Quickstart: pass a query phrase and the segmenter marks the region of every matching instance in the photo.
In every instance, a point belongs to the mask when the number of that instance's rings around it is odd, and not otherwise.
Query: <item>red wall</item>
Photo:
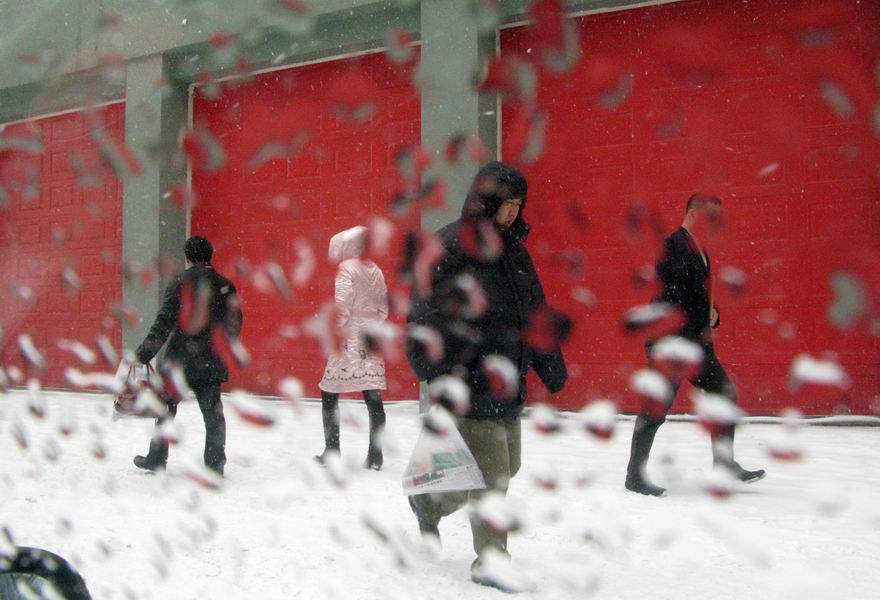
[[[98,335],[107,335],[118,352],[121,343],[119,323],[110,317],[110,305],[121,297],[120,253],[122,238],[122,186],[100,157],[99,146],[90,133],[83,113],[74,112],[7,126],[1,133],[6,140],[33,137],[43,145],[34,152],[19,150],[0,151],[0,183],[8,194],[6,207],[0,209],[0,304],[3,308],[0,319],[4,331],[2,361],[4,365],[25,366],[19,355],[17,341],[19,334],[27,333],[48,359],[48,371],[38,375],[45,386],[66,386],[62,373],[68,365],[90,370],[69,352],[60,350],[56,343],[62,339],[78,340],[97,352],[95,341]],[[92,117],[104,127],[109,137],[121,144],[124,138],[124,104],[119,103],[98,109]],[[83,284],[80,290],[62,284],[62,271],[71,267]],[[25,301],[18,293],[24,286],[33,292],[33,300]],[[88,173],[85,178],[77,168],[77,164],[84,165]]]
[[[575,377],[557,401],[576,408],[592,396],[615,396],[628,411],[636,407],[624,394],[630,372],[646,365],[641,339],[624,335],[620,325],[625,309],[648,300],[655,289],[632,283],[636,269],[654,262],[660,238],[648,226],[632,225],[633,206],[641,206],[659,221],[663,236],[679,225],[687,197],[697,189],[714,192],[723,198],[726,224],[713,260],[717,272],[730,265],[747,273],[747,286],[740,297],[718,285],[722,324],[715,337],[719,355],[739,387],[741,406],[752,413],[771,414],[794,404],[810,415],[842,410],[865,414],[880,390],[880,339],[866,318],[850,329],[832,327],[825,315],[832,298],[829,275],[845,268],[859,276],[867,287],[876,286],[880,212],[877,139],[872,137],[867,110],[878,97],[871,70],[880,56],[878,3],[827,3],[822,22],[839,25],[837,37],[826,47],[813,48],[798,42],[815,4],[779,0],[740,2],[703,0],[576,18],[583,57],[571,71],[558,75],[540,67],[537,106],[547,117],[544,153],[532,164],[520,161],[530,180],[527,216],[536,226],[528,244],[553,302],[577,317],[574,335],[564,350]],[[793,397],[785,380],[792,358],[799,352],[834,352],[855,382],[842,408],[835,399]],[[502,31],[501,46],[504,58],[517,52],[536,65],[540,38],[526,27]],[[507,101],[503,107],[504,158],[518,163],[516,131],[527,114],[521,102]],[[854,107],[851,115],[837,115],[818,94],[819,81],[832,82],[845,91]],[[599,103],[625,73],[632,73],[632,89],[624,103],[605,109]],[[599,302],[589,309],[571,298],[575,285],[593,290]],[[584,274],[568,268],[573,253],[584,262]],[[674,410],[692,409],[681,393]],[[541,388],[534,388],[531,397],[541,399]]]
[[[305,382],[307,395],[315,398],[326,361],[316,341],[299,333],[296,338],[281,335],[296,329],[332,297],[335,266],[326,262],[329,238],[338,231],[366,222],[374,215],[392,216],[389,203],[399,183],[394,156],[399,148],[420,143],[420,107],[418,94],[409,83],[410,69],[391,64],[382,53],[261,74],[246,81],[225,82],[219,89],[199,87],[194,101],[194,124],[206,126],[226,150],[226,163],[216,171],[196,153],[192,180],[198,203],[192,214],[192,233],[209,237],[216,247],[215,266],[237,283],[244,307],[243,342],[254,358],[250,367],[234,374],[231,383],[260,393],[277,394],[277,383],[282,377],[295,376]],[[273,260],[289,275],[297,261],[296,240],[306,241],[317,256],[318,268],[304,288],[294,290],[293,298],[286,302],[276,291],[261,291],[252,278],[235,269],[238,259],[246,259],[256,273]],[[402,362],[388,365],[388,399],[418,398],[417,385],[403,358]],[[414,211],[396,221],[398,230],[389,258],[377,261],[384,270],[390,287],[396,279],[402,232],[419,224],[419,213]],[[255,167],[251,162],[256,152],[280,141],[286,144],[299,135],[307,142],[299,149]],[[356,118],[366,103],[374,108],[364,121]]]

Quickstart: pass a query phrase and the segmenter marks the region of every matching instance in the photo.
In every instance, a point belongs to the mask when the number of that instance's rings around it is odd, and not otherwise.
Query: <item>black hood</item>
[[[483,219],[494,220],[495,215],[502,203],[510,199],[519,198],[523,201],[517,217],[508,230],[506,235],[520,242],[525,240],[529,231],[529,226],[524,219],[524,212],[526,207],[528,187],[525,176],[515,167],[497,161],[493,161],[483,166],[476,175],[468,193],[462,211],[462,219]]]

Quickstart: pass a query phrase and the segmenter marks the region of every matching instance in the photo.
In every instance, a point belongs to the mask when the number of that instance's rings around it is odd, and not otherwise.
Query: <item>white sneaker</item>
[[[471,567],[471,580],[478,584],[495,588],[506,593],[518,593],[535,591],[538,586],[523,572],[514,568],[508,555],[494,549],[488,549],[477,559]]]

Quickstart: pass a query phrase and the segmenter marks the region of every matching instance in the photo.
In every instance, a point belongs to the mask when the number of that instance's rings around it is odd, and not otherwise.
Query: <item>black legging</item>
[[[322,418],[325,436],[325,450],[330,449],[339,450],[339,443],[338,394],[321,390],[322,402]],[[362,393],[368,410],[370,425],[371,443],[376,431],[384,427],[386,420],[381,394],[379,390],[364,390]]]

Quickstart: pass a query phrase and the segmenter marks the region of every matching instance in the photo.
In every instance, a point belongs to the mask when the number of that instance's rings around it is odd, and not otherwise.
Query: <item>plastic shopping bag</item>
[[[446,410],[435,405],[425,420],[449,424],[439,429],[433,427],[423,426],[403,477],[403,491],[406,496],[427,493],[461,491],[486,488],[485,483],[481,472],[463,438],[454,424],[454,420]]]

